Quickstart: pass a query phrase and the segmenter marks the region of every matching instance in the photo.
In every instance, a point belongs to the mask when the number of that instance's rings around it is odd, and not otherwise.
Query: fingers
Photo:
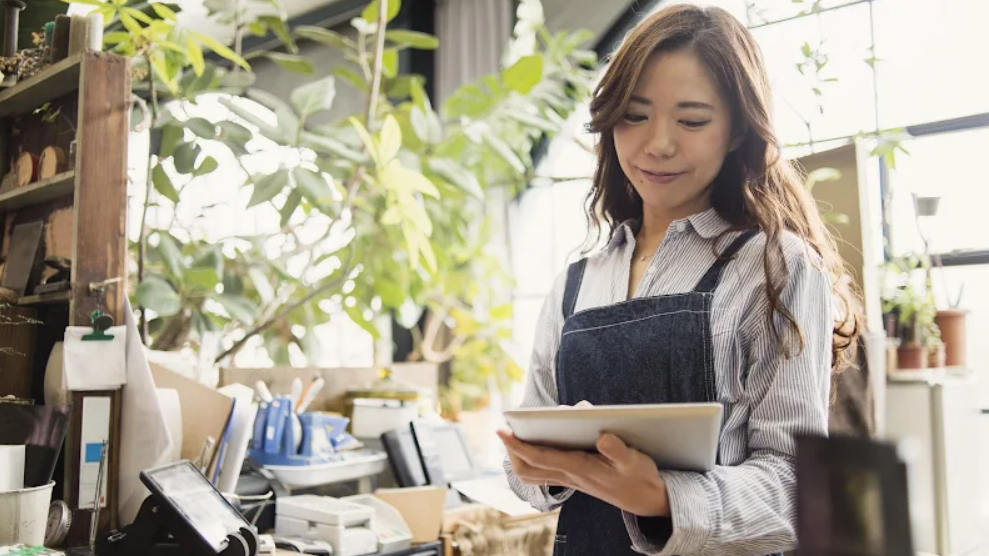
[[[587,407],[593,407],[593,403],[592,405],[589,401],[583,400],[582,400],[575,405],[576,408]]]
[[[632,462],[631,461],[633,454],[630,448],[620,439],[616,436],[611,434],[602,434],[597,441],[597,448],[600,454],[606,458],[616,466],[621,467]]]

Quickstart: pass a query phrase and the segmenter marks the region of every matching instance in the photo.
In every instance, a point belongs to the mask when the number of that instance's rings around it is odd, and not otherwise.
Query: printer
[[[321,540],[329,542],[333,549],[334,556],[360,556],[378,553],[378,538],[374,526],[375,509],[369,506],[323,496],[311,495],[298,495],[279,498],[276,503],[275,532],[277,536]]]

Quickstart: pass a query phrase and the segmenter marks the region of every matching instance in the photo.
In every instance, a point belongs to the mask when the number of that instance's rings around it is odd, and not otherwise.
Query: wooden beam
[[[129,133],[131,84],[128,59],[107,53],[87,51],[81,57],[75,174],[72,261],[72,294],[69,317],[69,326],[89,326],[91,312],[99,309],[112,316],[117,324],[124,322],[124,302],[126,293],[127,245],[126,229],[127,139]],[[75,521],[89,522],[89,511],[78,511],[81,416],[83,398],[91,395],[111,397],[111,414],[107,482],[107,506],[100,514],[98,531],[103,534],[116,527],[119,496],[121,391],[110,392],[71,392],[75,405],[70,423],[70,435],[66,448],[65,482],[66,494]],[[119,276],[122,281],[108,285],[104,296],[93,295],[88,288],[91,283],[100,283]],[[68,540],[73,543],[86,540],[82,531],[74,525]]]

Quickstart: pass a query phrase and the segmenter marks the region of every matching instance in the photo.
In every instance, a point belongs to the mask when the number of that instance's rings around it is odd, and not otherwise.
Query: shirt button
[[[680,222],[676,224],[676,231],[679,232],[684,232],[686,228],[686,224],[684,222]]]

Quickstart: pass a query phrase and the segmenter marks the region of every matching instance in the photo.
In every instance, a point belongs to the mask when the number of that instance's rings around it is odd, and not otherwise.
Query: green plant
[[[430,326],[418,339],[414,357],[435,362],[454,360],[447,406],[465,409],[485,402],[489,379],[501,388],[521,377],[521,369],[501,346],[511,333],[510,275],[490,247],[492,232],[485,205],[490,190],[506,188],[514,195],[536,177],[531,154],[539,141],[558,132],[579,101],[589,95],[595,56],[579,47],[591,37],[586,33],[548,33],[538,20],[520,31],[533,34],[531,51],[518,50],[503,70],[461,87],[436,111],[425,93],[423,77],[397,73],[398,51],[409,48],[435,49],[436,38],[421,33],[386,29],[400,4],[373,2],[353,24],[356,40],[316,27],[283,28],[270,20],[265,24],[288,44],[303,38],[343,51],[348,62],[324,77],[306,82],[283,100],[254,89],[231,90],[214,78],[207,82],[197,76],[186,54],[166,47],[163,55],[174,61],[175,75],[154,71],[150,83],[173,79],[169,102],[151,104],[156,151],[150,161],[148,206],[180,207],[207,185],[202,177],[215,172],[220,162],[203,154],[204,147],[222,145],[232,153],[251,194],[245,211],[277,211],[281,222],[266,232],[211,241],[193,222],[144,223],[135,251],[147,250],[134,298],[149,312],[149,333],[157,349],[176,349],[214,332],[223,336],[225,350],[217,360],[234,355],[257,336],[276,365],[303,358],[315,364],[321,354],[314,328],[341,311],[377,338],[376,317],[391,314],[403,327],[412,328],[428,310]],[[326,125],[312,125],[312,116],[329,111],[340,86],[354,88],[367,96],[366,110]],[[206,97],[223,107],[206,117],[191,114]],[[437,342],[441,329],[450,330],[451,342]],[[248,32],[263,30],[241,20]],[[304,64],[283,65],[287,70],[304,68]],[[275,169],[262,161],[282,160]]]
[[[922,280],[918,281],[918,277],[923,278],[930,263],[925,257],[918,255],[907,255],[893,259],[884,265],[884,289],[882,299],[884,313],[895,318],[895,336],[901,339],[903,345],[921,345],[930,350],[935,349],[940,343],[940,333],[935,323],[935,318],[937,311],[933,296]]]

